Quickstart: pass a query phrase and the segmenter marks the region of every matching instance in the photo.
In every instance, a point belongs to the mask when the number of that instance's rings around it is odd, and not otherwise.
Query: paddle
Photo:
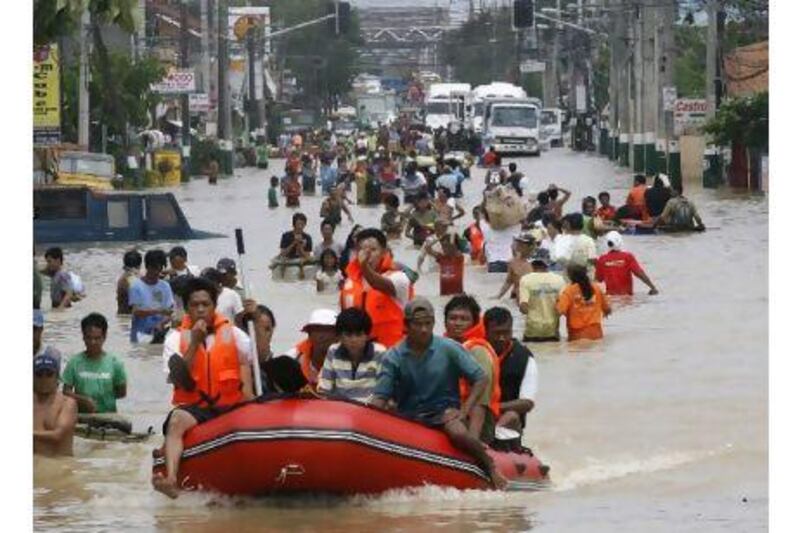
[[[261,396],[263,391],[262,387],[261,376],[256,340],[254,318],[251,316],[247,322],[248,332],[250,340],[250,353],[254,369],[254,384],[256,397]],[[248,286],[245,280],[244,257],[245,251],[243,231],[240,227],[235,229],[236,244],[242,283],[245,288],[245,298],[249,298],[249,293]]]

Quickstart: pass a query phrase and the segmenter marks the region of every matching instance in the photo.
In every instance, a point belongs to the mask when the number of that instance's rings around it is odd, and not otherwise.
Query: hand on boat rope
[[[294,464],[288,464],[282,468],[279,474],[276,478],[276,482],[283,484],[286,480],[287,476],[292,475],[298,476],[306,473],[302,465]]]

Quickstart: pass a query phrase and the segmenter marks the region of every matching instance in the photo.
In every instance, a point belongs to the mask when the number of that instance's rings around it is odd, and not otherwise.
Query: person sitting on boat
[[[607,191],[603,191],[598,194],[598,199],[600,203],[600,207],[597,208],[596,215],[606,222],[614,220],[616,215],[616,208],[610,204],[610,195]]]
[[[172,403],[175,407],[168,415],[163,426],[165,438],[164,453],[166,465],[166,476],[158,475],[152,477],[153,488],[175,499],[179,492],[177,477],[178,466],[183,449],[183,436],[191,428],[212,419],[229,410],[235,405],[253,398],[253,380],[250,357],[250,341],[247,335],[215,310],[218,292],[216,286],[209,280],[200,277],[191,279],[187,284],[184,302],[186,313],[179,327],[171,331],[165,340],[163,353],[164,369],[173,385]]]
[[[369,228],[361,231],[356,237],[359,248],[358,256],[351,260],[346,270],[347,277],[340,294],[340,310],[356,307],[364,309],[370,316],[373,326],[373,336],[376,341],[387,347],[393,346],[402,339],[404,322],[403,315],[404,306],[413,296],[413,283],[402,267],[395,263],[387,247],[386,234],[375,228]]]
[[[469,432],[466,423],[468,416],[489,384],[489,378],[470,354],[457,342],[433,334],[435,319],[433,306],[426,298],[418,297],[405,304],[404,317],[407,333],[405,339],[384,355],[371,404],[385,410],[390,401],[394,401],[400,414],[432,427],[441,428],[455,446],[476,459],[486,472],[496,488],[504,489],[508,483],[496,468],[483,443]],[[461,378],[465,378],[472,387],[465,402],[461,402],[459,386]]]
[[[700,217],[694,204],[683,196],[683,190],[681,184],[676,184],[672,189],[672,197],[667,203],[662,213],[654,222],[654,227],[663,226],[670,230],[685,231],[704,231],[705,227]]]
[[[649,221],[650,217],[647,211],[647,207],[645,198],[645,194],[647,190],[646,181],[646,177],[642,174],[635,174],[634,179],[633,186],[630,190],[627,196],[625,205],[620,207],[617,211],[616,216],[616,220],[629,219],[640,220],[645,221]]]
[[[527,414],[535,407],[535,401],[538,389],[538,368],[532,352],[528,348],[513,337],[513,317],[510,311],[503,307],[494,307],[487,310],[483,316],[486,338],[498,357],[500,372],[499,380],[501,393],[500,404],[501,415],[497,421],[497,426],[512,429],[521,433],[525,427]]]
[[[385,347],[371,340],[372,321],[366,312],[358,308],[352,308],[342,311],[337,317],[335,329],[339,342],[329,347],[317,385],[317,392],[329,397],[341,397],[368,404],[372,397]]]
[[[170,323],[173,312],[174,300],[172,289],[167,281],[161,279],[161,275],[167,263],[166,253],[159,249],[147,251],[144,258],[145,274],[131,285],[128,298],[132,309],[132,317],[130,333],[130,342],[135,343],[149,341],[155,344],[162,342]]]
[[[317,309],[312,311],[308,321],[300,330],[308,335],[306,339],[296,344],[294,348],[289,351],[284,355],[297,360],[307,381],[315,389],[318,381],[328,350],[338,339],[335,327],[337,318],[337,312],[330,309]]]
[[[60,361],[51,355],[44,353],[33,357],[33,453],[49,456],[68,456],[73,454],[73,438],[78,412],[77,405],[74,399],[66,396],[58,390]]]
[[[71,307],[72,303],[76,302],[82,299],[84,295],[82,283],[77,275],[64,269],[64,255],[62,249],[58,247],[52,247],[45,251],[46,268],[41,272],[51,278],[50,290],[52,307],[54,309],[63,309]]]
[[[472,436],[490,445],[494,438],[494,425],[500,414],[500,399],[499,366],[496,354],[491,346],[485,339],[485,332],[480,314],[480,305],[473,297],[462,294],[454,297],[447,303],[444,310],[445,328],[445,336],[460,343],[475,359],[489,379],[489,386],[485,387],[477,403],[468,414],[467,425]],[[471,387],[463,379],[460,387],[462,404],[467,397]]]
[[[142,255],[136,250],[128,250],[123,257],[123,271],[118,279],[116,287],[117,313],[121,315],[129,315],[132,310],[128,298],[130,287],[140,276],[140,272],[142,263]]]
[[[658,174],[654,179],[652,186],[645,191],[645,200],[647,211],[650,217],[654,218],[660,216],[664,209],[667,203],[671,198],[671,190],[669,178],[664,174]]]
[[[597,282],[605,282],[606,294],[611,295],[633,295],[633,276],[637,277],[650,288],[649,295],[658,295],[658,290],[647,274],[642,268],[633,254],[622,250],[623,242],[622,236],[617,231],[611,231],[605,237],[609,251],[598,258],[595,275]]]
[[[304,232],[307,222],[307,218],[305,214],[301,213],[295,213],[292,217],[292,230],[284,233],[281,237],[280,244],[280,251],[275,265],[280,267],[283,273],[287,265],[298,265],[300,268],[300,279],[303,279],[304,275],[303,269],[304,265],[313,261],[313,242],[311,236]]]
[[[73,397],[78,403],[79,413],[117,413],[116,399],[125,398],[127,393],[127,378],[124,365],[119,357],[104,350],[108,326],[106,318],[100,313],[91,313],[82,319],[81,326],[85,350],[71,357],[67,363],[62,376],[64,394]]]

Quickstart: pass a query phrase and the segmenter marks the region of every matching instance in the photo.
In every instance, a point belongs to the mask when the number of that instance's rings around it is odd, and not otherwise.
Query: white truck
[[[425,126],[435,130],[440,127],[447,128],[452,122],[465,124],[469,115],[469,108],[471,104],[471,86],[467,83],[435,83],[430,85],[424,104]]]
[[[513,99],[487,99],[484,103],[484,132],[483,136],[485,144],[493,146],[499,154],[531,154],[538,157],[541,153],[539,124],[542,104],[538,98],[515,98]]]
[[[552,146],[563,146],[563,111],[558,108],[544,108],[541,113],[540,128],[541,141],[543,145],[546,143]]]
[[[357,95],[356,100],[358,121],[364,125],[368,125],[375,128],[380,124],[387,124],[394,120],[397,116],[397,99],[394,91],[383,91],[375,93],[367,93]]]
[[[527,94],[523,88],[506,82],[492,82],[489,84],[477,86],[472,92],[472,111],[471,115],[472,126],[475,131],[479,133],[483,132],[485,102],[487,99],[508,98],[526,98]]]

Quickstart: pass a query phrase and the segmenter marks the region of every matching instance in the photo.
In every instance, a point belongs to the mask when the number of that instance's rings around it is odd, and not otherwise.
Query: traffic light
[[[531,28],[534,23],[534,0],[514,0],[513,13],[513,24],[514,28]]]
[[[330,32],[336,35],[346,34],[348,32],[350,25],[350,2],[338,2],[338,21],[335,17],[328,20],[328,27]],[[327,5],[327,15],[333,15],[336,13],[336,2],[330,0]]]

